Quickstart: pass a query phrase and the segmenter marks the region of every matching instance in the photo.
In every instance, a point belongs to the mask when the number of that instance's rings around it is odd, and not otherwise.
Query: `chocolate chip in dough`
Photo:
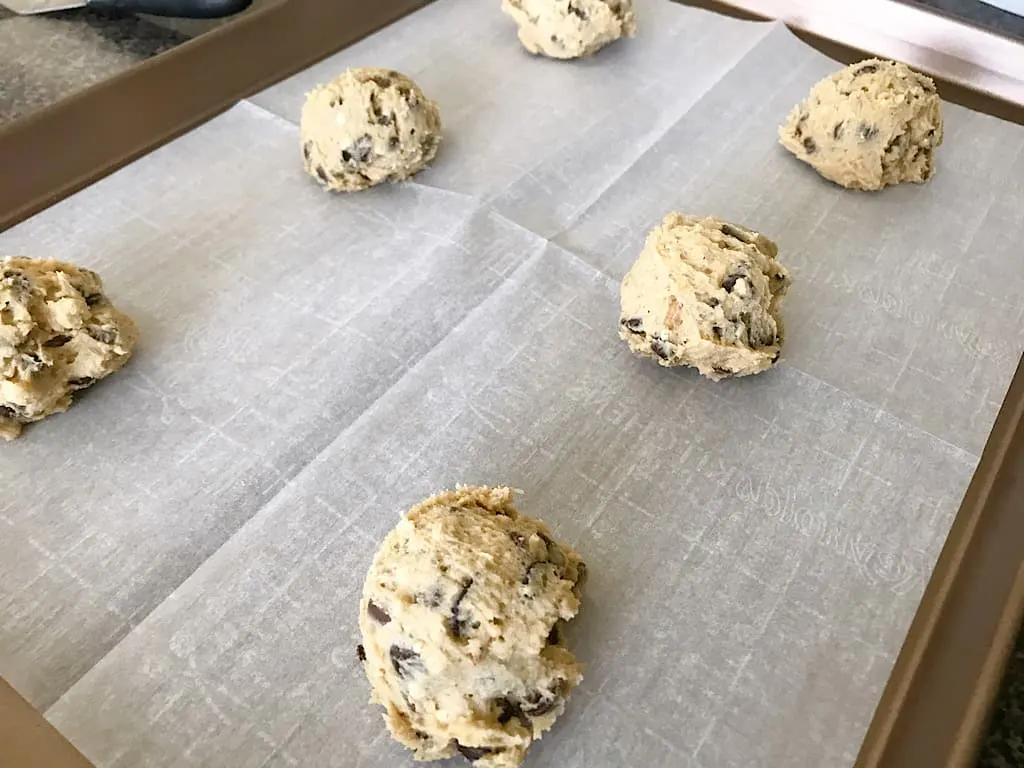
[[[105,344],[114,344],[117,340],[117,333],[115,329],[107,327],[95,326],[87,326],[86,331],[89,336],[99,342]]]
[[[844,122],[842,120],[834,126],[832,133],[834,139],[839,140],[842,138],[844,126]]]
[[[475,761],[487,755],[495,754],[498,750],[494,748],[482,747],[474,747],[462,745],[456,741],[456,748],[461,755],[471,761]]]
[[[866,64],[853,72],[853,77],[859,77],[866,74],[870,74],[874,73],[878,71],[878,66],[874,64]]]
[[[466,595],[473,583],[473,578],[467,578],[463,581],[459,591],[454,598],[451,609],[451,613],[447,620],[447,629],[452,636],[457,639],[462,639],[467,635],[470,628],[470,620],[463,615],[462,604]]]
[[[858,138],[862,141],[869,141],[876,137],[879,131],[877,127],[863,122],[859,124],[857,132]]]
[[[71,336],[60,334],[52,337],[43,343],[43,347],[50,348],[54,348],[61,347],[68,343],[71,339]]]
[[[629,331],[635,333],[643,333],[643,320],[639,317],[632,317],[621,320],[621,324]]]
[[[804,138],[802,144],[804,149],[807,154],[812,154],[816,152],[817,148],[815,141],[809,136]]]
[[[547,637],[547,644],[552,645],[557,645],[560,641],[560,634],[559,629],[557,623],[551,626],[552,627]]]
[[[427,592],[416,596],[415,601],[430,608],[436,608],[440,606],[443,598],[442,592],[439,586],[434,586]]]
[[[348,163],[366,163],[372,155],[373,149],[372,138],[367,134],[362,135],[356,141],[341,153],[343,162]]]
[[[406,679],[414,674],[423,671],[422,662],[419,655],[413,650],[401,647],[397,645],[392,645],[389,651],[389,655],[394,669],[400,679]]]
[[[736,284],[740,279],[744,278],[744,274],[733,273],[724,278],[722,283],[722,287],[727,293],[731,293],[734,289]]]
[[[367,607],[367,614],[378,623],[382,625],[388,624],[391,620],[390,615],[383,609],[372,601],[369,601]]]
[[[656,356],[663,360],[669,360],[671,356],[670,349],[667,343],[660,339],[655,338],[651,340],[651,350]]]
[[[499,710],[499,714],[497,719],[499,724],[504,725],[511,721],[514,718],[519,720],[525,727],[529,728],[531,724],[529,719],[516,701],[507,697],[503,697],[496,700],[496,703]]]
[[[549,692],[543,693],[537,691],[533,691],[527,696],[522,705],[522,710],[525,715],[529,717],[539,717],[549,713],[556,708],[560,700],[558,696]]]

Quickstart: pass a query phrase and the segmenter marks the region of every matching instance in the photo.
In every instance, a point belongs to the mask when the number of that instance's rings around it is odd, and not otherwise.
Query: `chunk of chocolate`
[[[382,608],[372,601],[369,601],[367,607],[367,614],[378,623],[382,625],[388,624],[391,620],[390,615]]]
[[[456,749],[461,755],[471,761],[475,761],[487,755],[494,754],[500,750],[494,748],[484,747],[474,747],[462,745],[456,741]]]
[[[875,126],[863,122],[858,125],[857,133],[858,139],[862,141],[870,141],[878,135],[879,129]]]
[[[360,164],[365,163],[369,160],[373,153],[373,147],[372,138],[367,134],[362,135],[356,141],[341,153],[343,162]]]
[[[669,360],[671,356],[671,352],[667,342],[656,338],[651,340],[651,351],[662,360]]]
[[[739,273],[733,273],[724,278],[722,283],[722,287],[726,292],[731,293],[734,289],[737,282],[746,276]]]
[[[529,717],[539,717],[549,713],[557,707],[560,701],[560,697],[551,692],[532,691],[523,701],[521,707],[524,714]]]
[[[802,144],[805,152],[808,154],[814,154],[817,150],[816,142],[809,136],[803,138]]]
[[[860,67],[853,72],[853,77],[859,77],[867,74],[871,74],[877,72],[879,68],[876,64],[867,64]]]
[[[519,720],[528,729],[531,725],[529,718],[525,715],[519,704],[513,699],[507,697],[503,697],[496,700],[496,704],[498,708],[499,712],[497,720],[499,724],[504,725],[508,723],[514,718]]]
[[[643,333],[643,320],[639,317],[632,317],[630,318],[626,318],[621,321],[622,325],[629,331],[635,333]]]
[[[357,657],[359,661],[365,663],[367,658],[364,646],[360,643],[356,648]]]
[[[467,635],[471,627],[471,621],[463,609],[462,604],[467,594],[473,583],[473,578],[466,578],[463,581],[460,589],[453,601],[450,615],[447,620],[447,629],[452,636],[457,639],[462,639]]]
[[[86,331],[89,336],[103,344],[114,344],[117,340],[118,336],[117,332],[114,328],[103,326],[87,326]]]
[[[436,608],[440,606],[443,598],[442,590],[437,585],[426,592],[416,596],[415,601],[419,604],[424,605],[430,608]]]
[[[552,626],[546,640],[547,644],[552,645],[556,645],[561,641],[560,632],[557,623]]]
[[[404,679],[423,671],[422,661],[418,653],[410,649],[401,647],[393,644],[389,650],[389,655],[394,669],[399,678]]]

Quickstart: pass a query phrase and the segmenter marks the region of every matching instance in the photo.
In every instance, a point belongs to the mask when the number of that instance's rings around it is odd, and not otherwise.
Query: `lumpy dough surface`
[[[636,32],[636,18],[632,0],[502,0],[502,8],[518,25],[518,36],[524,47],[532,53],[559,59],[570,59],[588,56],[623,36],[632,37]]]
[[[567,697],[582,679],[581,668],[565,645],[561,627],[578,613],[585,568],[579,556],[569,547],[554,541],[545,523],[519,514],[513,505],[513,491],[504,487],[465,487],[431,497],[409,511],[382,543],[367,574],[360,609],[360,626],[363,642],[358,651],[372,688],[372,701],[384,706],[386,724],[396,740],[413,750],[416,760],[433,760],[462,755],[481,768],[519,766],[531,742],[541,736],[564,710]]]
[[[690,365],[713,380],[759,373],[773,366],[781,354],[784,333],[778,305],[792,282],[787,270],[777,261],[777,246],[764,235],[714,217],[697,217],[671,213],[648,235],[643,250],[621,283],[620,336],[635,354],[655,359],[662,366]]]
[[[404,180],[421,171],[434,159],[441,141],[441,121],[437,105],[426,97],[415,83],[399,72],[375,68],[359,68],[348,70],[334,80],[318,86],[307,95],[301,114],[300,127],[304,169],[329,191],[358,191],[384,182]]]
[[[129,358],[138,338],[136,326],[127,316],[116,309],[105,295],[100,277],[95,272],[61,262],[20,257],[0,258],[0,436],[10,441],[20,435],[23,424],[36,421],[69,408],[73,391],[83,389],[122,367]]]
[[[941,102],[932,80],[900,63],[876,59],[869,59],[847,67],[815,85],[807,99],[793,110],[779,132],[781,144],[798,158],[812,166],[824,177],[847,188],[874,190],[904,182],[924,183],[934,172],[934,151],[943,141]]]

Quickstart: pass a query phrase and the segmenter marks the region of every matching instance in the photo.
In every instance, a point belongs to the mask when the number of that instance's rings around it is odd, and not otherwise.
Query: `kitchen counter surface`
[[[182,33],[133,16],[115,17],[81,9],[36,16],[20,17],[0,6],[0,126],[33,112],[114,75],[145,59],[176,46],[188,39]]]

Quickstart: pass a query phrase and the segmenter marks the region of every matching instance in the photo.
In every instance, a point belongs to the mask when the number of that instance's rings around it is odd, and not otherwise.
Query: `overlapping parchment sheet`
[[[949,106],[938,175],[929,184],[866,195],[832,188],[776,146],[775,126],[814,81],[837,67],[777,27],[739,22],[653,0],[640,3],[640,35],[588,62],[554,63],[527,57],[495,3],[444,0],[254,99],[287,120],[245,104],[0,237],[0,250],[66,258],[102,271],[114,299],[138,320],[144,335],[137,359],[63,415],[37,425],[2,450],[0,495],[0,670],[100,766],[396,766],[409,760],[386,736],[355,657],[357,597],[374,548],[405,507],[455,482],[507,482],[525,490],[520,508],[544,519],[586,557],[592,575],[571,637],[588,672],[565,717],[531,753],[531,765],[828,766],[851,763],[1020,353],[1024,267],[1015,244],[1024,234],[1024,129]],[[784,307],[790,336],[780,369],[755,378],[716,384],[632,358],[616,336],[617,284],[650,227],[672,208],[727,216],[772,235],[796,281]],[[412,184],[341,197],[326,196],[301,172],[295,122],[303,91],[352,63],[402,68],[440,102],[448,139],[436,166]]]

